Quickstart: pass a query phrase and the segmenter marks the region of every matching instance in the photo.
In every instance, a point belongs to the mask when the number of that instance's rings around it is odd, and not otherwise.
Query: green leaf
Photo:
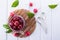
[[[5,32],[7,33],[11,33],[12,31],[13,30],[9,29]]]
[[[57,7],[57,4],[52,4],[47,6],[49,6],[49,8],[53,9]]]
[[[19,3],[19,0],[15,0],[12,4],[12,7],[17,7]]]
[[[35,17],[34,16],[34,14],[32,12],[28,12],[27,14],[29,18]]]
[[[8,24],[4,24],[3,26],[6,30],[6,33],[11,33],[12,31],[9,26]]]
[[[2,26],[6,29],[10,29],[11,28],[7,25],[9,24],[5,24]]]

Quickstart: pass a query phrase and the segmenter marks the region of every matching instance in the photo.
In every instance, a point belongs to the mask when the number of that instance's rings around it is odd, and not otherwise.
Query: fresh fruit
[[[21,23],[23,23],[23,21],[21,20],[18,21]]]
[[[11,28],[16,30],[16,26],[14,26]]]
[[[30,34],[30,32],[28,30],[26,33],[25,31],[25,36],[29,36]]]
[[[24,26],[24,19],[23,21],[22,17],[15,15],[12,17],[11,16],[11,20],[10,18],[8,23],[11,29],[15,31],[20,31]]]
[[[20,19],[18,17],[14,16],[12,20],[14,21],[18,21]]]
[[[16,20],[14,23],[15,26],[18,26],[19,24],[18,20],[17,22]]]
[[[13,23],[9,23],[10,27],[11,26],[15,25]]]
[[[32,11],[35,13],[39,12],[38,11],[36,8]]]
[[[14,33],[14,36],[18,37],[20,34],[21,33]]]
[[[19,31],[22,27],[22,25],[19,25],[18,27]]]
[[[32,7],[33,5],[32,1],[31,3],[30,1],[29,6]]]
[[[14,13],[12,12],[11,11],[10,16],[14,16]]]

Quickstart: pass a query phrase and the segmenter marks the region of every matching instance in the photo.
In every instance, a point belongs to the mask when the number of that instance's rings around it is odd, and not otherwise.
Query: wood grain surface
[[[35,17],[31,18],[28,18],[27,12],[31,12],[29,10],[23,9],[17,9],[19,10],[15,10],[14,13],[17,15],[19,15],[23,17],[25,21],[25,25],[27,25],[21,30],[24,32],[29,31],[31,36],[32,32],[33,33],[36,27],[36,24]],[[22,35],[20,33],[20,38],[26,37],[28,36]]]

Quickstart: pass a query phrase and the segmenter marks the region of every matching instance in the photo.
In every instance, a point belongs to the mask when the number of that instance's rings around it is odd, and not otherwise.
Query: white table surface
[[[52,40],[60,40],[60,2],[59,4],[60,0],[20,0],[20,2],[19,6],[15,8],[11,8],[11,4],[13,1],[12,0],[8,0],[8,5],[7,4],[7,0],[0,0],[0,40],[6,40],[6,35],[5,31],[7,31],[3,28],[3,24],[7,22],[7,19],[10,12],[16,9],[22,9],[20,8],[29,9],[31,11],[35,8],[39,9],[38,14],[37,12],[36,17],[41,16],[39,15],[41,12],[45,12],[46,16],[46,21],[48,32],[46,35],[45,33],[41,27],[37,22],[36,27],[36,28],[34,32],[30,37],[24,38],[19,38],[19,40],[30,40],[28,39],[33,40],[51,40],[51,29],[52,31]],[[53,10],[52,11],[53,14],[52,19],[52,30],[51,27],[51,9],[47,6],[52,3],[57,3],[59,5]],[[11,34],[8,34],[8,40],[16,40],[18,39]],[[28,3],[30,2],[33,2],[34,6],[31,8],[28,7]],[[7,8],[8,7],[8,10]]]

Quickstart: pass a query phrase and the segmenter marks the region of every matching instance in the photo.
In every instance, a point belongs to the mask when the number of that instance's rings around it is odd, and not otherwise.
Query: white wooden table
[[[51,40],[51,33],[52,33],[52,40],[60,40],[60,2],[59,4],[60,0],[20,0],[20,2],[19,6],[15,8],[11,8],[11,3],[14,1],[10,0],[6,1],[8,0],[0,0],[0,40],[6,40],[6,35],[4,27],[3,29],[3,24],[7,22],[7,19],[10,12],[16,9],[22,9],[20,8],[29,9],[31,11],[35,8],[39,9],[41,11],[38,11],[38,13],[36,15],[37,18],[41,12],[45,12],[46,16],[46,20],[48,32],[46,35],[45,33],[42,29],[40,25],[38,23],[36,24],[36,28],[34,32],[30,37],[24,38],[19,38],[19,40],[30,40],[28,39],[33,40]],[[58,4],[57,8],[55,8],[52,12],[53,12],[52,21],[52,29],[51,28],[51,9],[47,6],[52,3],[57,3]],[[8,34],[8,40],[16,40],[18,39],[11,34]],[[33,2],[34,6],[30,9],[28,6],[28,4],[30,1]],[[8,3],[7,4],[7,2],[8,2]],[[8,8],[7,9],[7,7],[8,7]],[[50,31],[53,30],[51,31],[53,32]]]

